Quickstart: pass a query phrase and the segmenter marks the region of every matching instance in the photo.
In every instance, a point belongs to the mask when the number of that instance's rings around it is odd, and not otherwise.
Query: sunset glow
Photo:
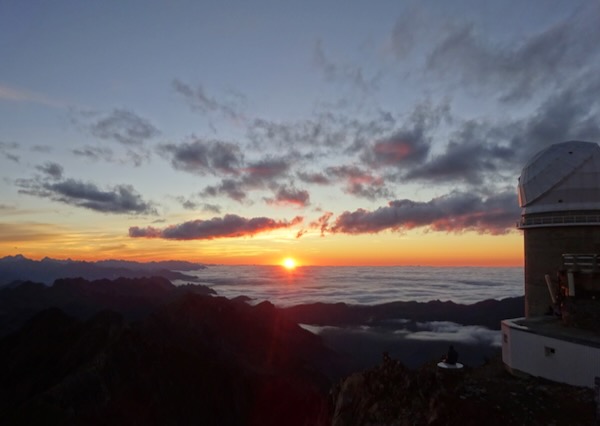
[[[144,8],[135,3],[83,2],[76,8],[61,0],[38,12],[23,2],[11,2],[0,14],[0,55],[3,61],[0,95],[0,256],[24,255],[34,259],[45,258],[155,260],[179,259],[206,263],[279,265],[292,252],[301,265],[339,265],[522,266],[524,237],[514,227],[520,216],[516,185],[522,168],[532,153],[559,141],[547,136],[597,139],[589,120],[600,112],[600,100],[589,96],[596,91],[600,6],[597,1],[567,2],[491,2],[483,9],[436,0],[419,2],[387,1],[374,8],[369,2],[355,2],[341,10],[333,3],[309,1],[296,8],[276,2],[239,2],[207,8],[200,1],[169,7],[160,2]],[[553,74],[548,74],[546,64],[553,63]],[[558,54],[554,46],[568,46]]]
[[[286,257],[282,262],[282,266],[287,269],[290,270],[292,270],[296,268],[297,267],[297,263],[293,258],[289,257]]]

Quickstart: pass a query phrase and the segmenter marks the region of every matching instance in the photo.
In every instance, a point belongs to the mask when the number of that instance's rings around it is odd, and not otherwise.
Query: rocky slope
[[[451,373],[440,371],[433,362],[417,370],[408,370],[398,361],[386,358],[379,366],[367,371],[354,374],[337,384],[334,389],[334,401],[333,426],[354,426],[455,425],[503,425],[594,425],[595,407],[592,390],[562,385],[535,378],[517,378],[505,372],[498,357],[484,366]]]

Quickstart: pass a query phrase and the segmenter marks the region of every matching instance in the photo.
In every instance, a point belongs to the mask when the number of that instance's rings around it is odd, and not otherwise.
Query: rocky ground
[[[489,425],[596,425],[594,395],[591,389],[572,387],[534,378],[516,378],[505,371],[499,358],[492,360],[483,366],[472,369],[467,368],[459,373],[442,373],[433,362],[415,371],[409,370],[396,360],[384,358],[383,362],[375,368],[361,373],[357,373],[340,382],[334,389],[332,394],[334,409],[332,424],[336,426],[365,425]]]

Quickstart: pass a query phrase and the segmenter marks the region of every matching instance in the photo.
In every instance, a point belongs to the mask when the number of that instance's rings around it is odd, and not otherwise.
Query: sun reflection
[[[282,266],[288,270],[292,270],[296,268],[297,264],[297,263],[293,258],[289,257],[286,257],[282,262]]]

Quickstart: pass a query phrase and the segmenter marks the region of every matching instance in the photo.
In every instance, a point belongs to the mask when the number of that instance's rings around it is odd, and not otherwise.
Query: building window
[[[545,356],[550,357],[548,356],[553,356],[555,353],[555,348],[550,347],[546,346],[544,348]]]
[[[508,343],[508,335],[505,333],[503,333],[503,341],[504,343]]]

